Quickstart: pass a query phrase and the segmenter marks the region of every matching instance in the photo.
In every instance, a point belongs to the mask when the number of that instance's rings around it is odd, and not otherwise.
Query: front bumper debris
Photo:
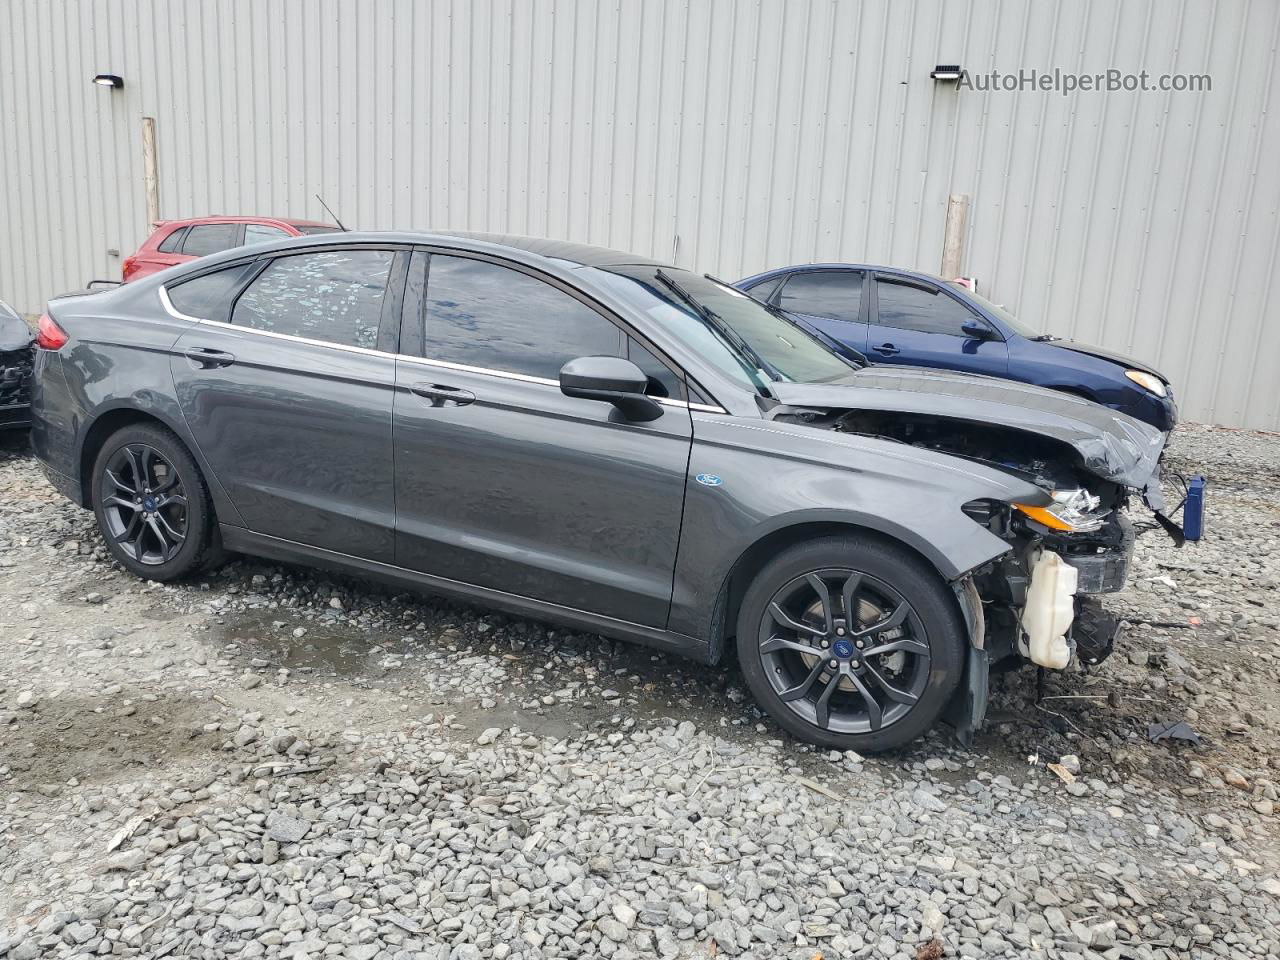
[[[25,427],[30,425],[31,380],[33,363],[33,351],[29,348],[0,353],[0,429],[11,427]]]
[[[1087,551],[1063,552],[1063,560],[1077,571],[1076,595],[1112,593],[1121,591],[1126,583],[1128,569],[1131,563],[1136,536],[1133,524],[1124,513],[1117,513],[1115,520],[1118,536],[1114,542],[1093,547]]]

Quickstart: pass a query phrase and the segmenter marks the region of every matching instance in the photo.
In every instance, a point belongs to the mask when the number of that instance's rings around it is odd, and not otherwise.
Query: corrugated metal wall
[[[322,218],[318,190],[350,225],[366,228],[471,228],[576,239],[678,260],[731,279],[775,264],[855,258],[938,270],[947,194],[972,195],[965,272],[979,277],[987,294],[1043,328],[1138,354],[1173,376],[1186,416],[1230,424],[1280,429],[1280,391],[1273,382],[1280,353],[1280,101],[1280,5],[1272,0],[1134,0],[856,3],[851,0],[531,0],[192,0],[1,0],[0,5],[0,237],[0,295],[26,311],[92,277],[117,277],[120,262],[145,236],[140,117],[156,117],[163,216],[243,211]],[[981,92],[933,82],[928,72],[939,61],[983,71],[1045,70],[1209,73],[1212,92]],[[121,92],[91,86],[97,71],[123,75]]]

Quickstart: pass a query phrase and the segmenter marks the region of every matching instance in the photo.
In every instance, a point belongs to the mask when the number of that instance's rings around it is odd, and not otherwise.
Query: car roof
[[[237,215],[209,215],[207,216],[162,220],[156,222],[156,227],[171,227],[211,223],[246,223],[285,224],[298,227],[307,226],[322,226],[336,231],[338,228],[334,224],[326,222],[284,217]]]
[[[774,268],[744,278],[733,284],[738,287],[759,283],[778,276],[789,273],[829,270],[852,270],[873,271],[916,279],[932,283],[947,282],[942,276],[887,265],[845,262],[824,262],[799,264]]]
[[[474,240],[522,251],[577,267],[597,267],[639,264],[659,266],[668,265],[644,256],[599,246],[574,242],[510,234],[504,234],[473,231],[450,232],[447,236],[467,240]]]
[[[461,250],[506,256],[510,259],[546,269],[571,271],[583,268],[629,265],[664,266],[661,262],[639,255],[592,245],[515,235],[466,231],[442,232],[349,231],[291,237],[255,245],[252,249],[255,255],[343,244],[413,244],[446,246]],[[205,269],[219,263],[234,261],[250,248],[232,248],[200,258],[199,262]]]

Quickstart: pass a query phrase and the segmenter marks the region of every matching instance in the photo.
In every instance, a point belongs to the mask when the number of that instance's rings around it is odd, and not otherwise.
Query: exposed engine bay
[[[964,701],[952,719],[964,738],[980,726],[985,713],[988,670],[1030,662],[1046,669],[1064,669],[1074,661],[1098,665],[1111,654],[1121,622],[1106,611],[1096,596],[1123,589],[1135,542],[1135,527],[1127,511],[1135,494],[1158,511],[1158,470],[1141,489],[1104,477],[1088,466],[1077,445],[1012,426],[922,413],[885,410],[822,410],[793,408],[776,414],[824,429],[902,443],[972,460],[1013,474],[1043,489],[1052,501],[1044,506],[978,500],[964,505],[964,513],[1009,544],[1009,552],[953,584],[969,625],[972,643]],[[1172,523],[1157,513],[1167,531]]]

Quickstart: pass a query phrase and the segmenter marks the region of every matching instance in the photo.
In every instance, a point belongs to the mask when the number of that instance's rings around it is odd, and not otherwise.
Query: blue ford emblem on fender
[[[852,656],[854,648],[851,642],[846,639],[836,640],[832,648],[836,656],[842,659],[846,659]]]
[[[708,486],[718,486],[724,482],[720,476],[712,474],[700,473],[695,478],[698,483]]]

